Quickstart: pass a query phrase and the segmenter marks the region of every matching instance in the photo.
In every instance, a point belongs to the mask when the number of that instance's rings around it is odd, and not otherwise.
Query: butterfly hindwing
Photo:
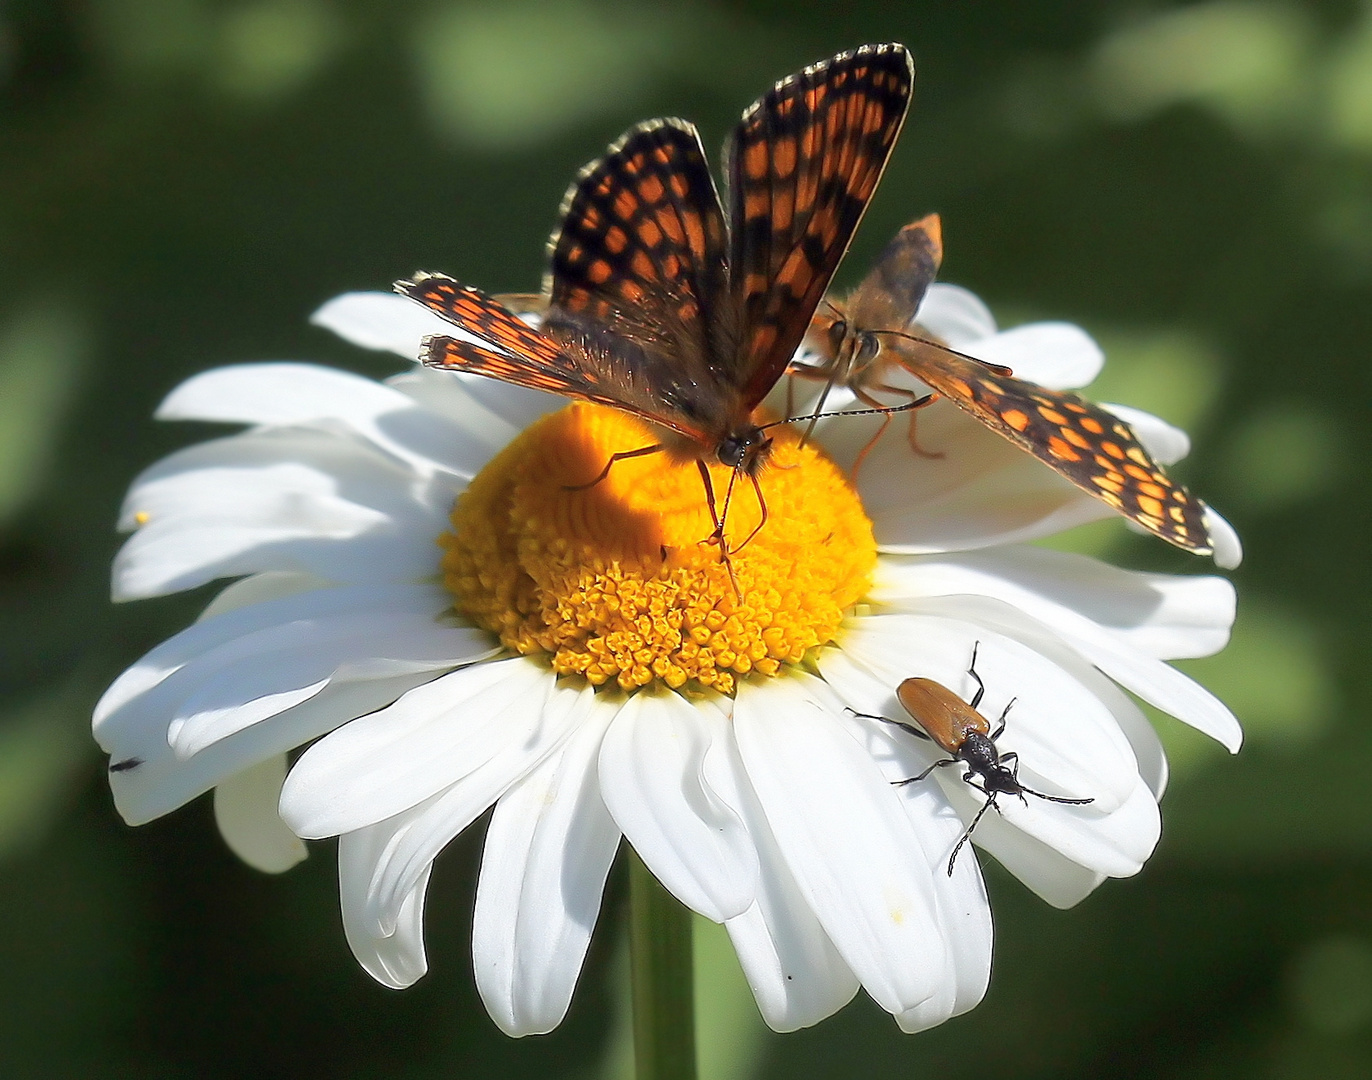
[[[733,376],[750,406],[758,404],[785,370],[867,207],[904,121],[914,81],[910,52],[900,45],[867,46],[813,66],[780,83],[745,113],[731,140],[727,166],[731,204],[731,268],[733,290],[744,314],[744,338],[731,362],[736,366]]]
[[[614,337],[597,322],[563,340],[556,340],[524,323],[493,296],[438,274],[419,274],[412,280],[396,282],[395,290],[422,303],[462,329],[484,341],[435,334],[424,339],[420,360],[428,366],[464,371],[531,388],[616,407],[676,431],[695,441],[704,436],[686,417],[674,416],[663,402],[661,393],[641,376],[649,365],[636,343]]]
[[[411,280],[396,281],[395,290],[419,302],[461,328],[490,344],[485,344],[439,334],[426,338],[421,359],[426,365],[467,371],[532,388],[558,393],[584,395],[596,388],[597,374],[538,331],[527,325],[491,296],[442,275],[421,273]]]

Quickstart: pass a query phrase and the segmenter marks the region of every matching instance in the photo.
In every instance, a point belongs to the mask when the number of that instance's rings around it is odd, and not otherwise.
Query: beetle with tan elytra
[[[953,757],[935,761],[919,774],[893,783],[898,787],[924,780],[940,767],[962,764],[968,766],[962,780],[988,797],[956,844],[948,862],[947,874],[951,877],[957,857],[988,809],[994,808],[999,795],[1014,795],[1027,805],[1026,793],[1052,803],[1079,805],[1092,803],[1094,798],[1070,798],[1051,795],[1027,787],[1018,780],[1019,758],[1017,752],[1001,753],[995,743],[1006,728],[1008,714],[1017,699],[1012,697],[1000,714],[995,731],[978,709],[986,688],[975,667],[980,643],[975,643],[968,671],[978,686],[970,702],[966,702],[948,688],[929,678],[912,677],[901,681],[895,696],[914,723],[861,712],[854,715],[896,724],[919,737],[933,742]]]

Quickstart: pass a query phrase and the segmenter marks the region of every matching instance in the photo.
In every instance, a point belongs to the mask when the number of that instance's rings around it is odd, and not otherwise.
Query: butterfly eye
[[[880,348],[880,343],[876,335],[871,333],[864,333],[860,335],[855,357],[855,361],[860,364],[868,362],[875,358]]]
[[[832,349],[836,351],[840,348],[848,332],[848,327],[845,319],[837,319],[828,327],[828,335],[830,343]]]

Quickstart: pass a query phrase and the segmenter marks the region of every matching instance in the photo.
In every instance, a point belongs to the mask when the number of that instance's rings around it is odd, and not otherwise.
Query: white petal
[[[935,281],[927,290],[917,312],[915,321],[956,349],[962,350],[971,343],[995,335],[997,328],[994,318],[987,306],[971,291],[959,286]]]
[[[1185,431],[1170,424],[1155,415],[1125,405],[1102,403],[1102,407],[1115,414],[1127,423],[1145,449],[1162,465],[1171,465],[1181,460],[1189,454],[1191,446],[1189,437]]]
[[[990,564],[981,563],[982,553],[918,560],[883,560],[872,595],[893,607],[909,609],[919,606],[923,597],[950,596],[989,597],[1020,611],[1027,612],[1116,681],[1146,701],[1216,739],[1235,752],[1242,738],[1242,730],[1230,711],[1210,693],[1179,672],[1147,654],[1125,636],[1056,601],[1047,601],[1026,584],[1028,576],[1003,573],[1004,568],[1023,558],[1027,549],[995,553]],[[973,618],[986,621],[979,612]]]
[[[386,589],[333,590],[256,605],[196,624],[159,647],[121,676],[98,703],[94,723],[96,738],[118,759],[156,757],[169,748],[182,760],[204,751],[210,746],[314,697],[328,686],[418,676],[472,662],[493,653],[490,636],[474,628],[440,623],[432,609],[418,612],[402,608],[411,597]],[[370,596],[380,609],[362,613],[340,609]],[[388,602],[401,609],[388,611],[380,607]]]
[[[601,748],[599,771],[602,797],[621,830],[652,873],[685,905],[720,923],[746,911],[755,898],[758,875],[757,854],[731,797],[737,765],[726,719],[714,706],[697,707],[673,692],[640,692],[626,703],[609,728]]]
[[[488,634],[475,628],[440,625],[432,615],[416,618],[415,614],[378,612],[299,620],[246,635],[203,655],[174,679],[182,693],[189,692],[176,708],[168,724],[167,738],[177,756],[187,758],[224,738],[298,704],[334,683],[380,679],[450,668],[468,658],[493,652]]]
[[[1069,665],[1074,677],[1088,687],[1109,709],[1124,735],[1129,742],[1138,765],[1140,775],[1152,794],[1155,801],[1160,800],[1166,789],[1169,777],[1169,767],[1163,745],[1155,729],[1139,707],[1096,667],[1083,665]]]
[[[197,621],[202,621],[220,614],[272,600],[334,587],[337,583],[305,573],[285,571],[274,571],[255,575],[235,581],[221,590],[200,614]]]
[[[937,922],[932,880],[919,839],[894,792],[870,757],[836,720],[837,702],[824,709],[816,701],[829,699],[821,684],[794,677],[770,681],[766,687],[741,686],[734,713],[735,732],[749,777],[798,886],[841,955],[868,992],[887,1011],[898,1014],[919,1006],[945,989],[950,959]]]
[[[557,1026],[566,1014],[599,911],[604,887],[621,835],[601,798],[596,777],[596,763],[603,733],[613,713],[612,707],[587,708],[577,728],[564,745],[511,788],[498,802],[485,839],[473,919],[473,963],[477,986],[486,1008],[501,1030],[512,1037],[546,1032]]]
[[[957,863],[951,876],[946,873],[947,856],[965,828],[934,785],[908,785],[899,789],[903,807],[922,842],[925,858],[934,882],[940,930],[949,950],[950,973],[937,996],[896,1016],[900,1029],[911,1034],[932,1027],[973,1008],[984,996],[989,983],[994,933],[990,907],[983,878],[975,859]]]
[[[288,824],[302,837],[317,838],[349,832],[402,813],[506,753],[538,743],[546,736],[549,720],[543,708],[554,681],[549,671],[537,662],[522,658],[473,665],[425,683],[383,710],[357,719],[313,745],[297,762],[283,788],[281,811]]]
[[[403,585],[320,588],[243,605],[231,602],[228,610],[212,616],[208,612],[195,624],[157,646],[118,677],[101,698],[94,711],[94,733],[100,744],[113,753],[109,739],[118,739],[126,724],[133,723],[138,731],[164,742],[170,712],[159,713],[146,701],[140,702],[132,715],[126,714],[126,706],[199,658],[262,630],[294,623],[362,612],[407,613],[433,623],[450,604],[450,597],[438,586]],[[250,579],[221,593],[248,588]],[[257,582],[262,589],[271,589],[275,580]],[[123,720],[115,719],[116,713],[125,713]],[[455,662],[470,654],[457,654]]]
[[[1025,379],[1051,389],[1075,389],[1086,385],[1096,378],[1104,364],[1104,355],[1097,343],[1080,327],[1064,322],[1042,322],[1024,325],[969,344],[963,351],[981,360],[1010,367],[1017,378]]]
[[[453,423],[392,387],[339,370],[303,363],[280,362],[230,365],[195,376],[172,391],[157,410],[158,419],[188,419],[273,426],[313,426],[363,438],[423,473],[440,467],[469,478],[489,459],[490,449],[465,426]]]
[[[110,739],[111,762],[120,768],[110,773],[110,785],[116,808],[128,824],[139,825],[164,815],[248,767],[302,745],[348,721],[382,708],[431,675],[425,674],[330,687],[304,703],[227,738],[186,760],[176,758],[163,735],[136,739]],[[127,725],[135,736],[139,734],[136,723]]]
[[[1042,463],[942,400],[915,413],[917,442],[922,452],[943,455],[935,458],[915,454],[909,441],[910,419],[895,415],[874,444],[873,440],[885,422],[879,417],[839,417],[820,425],[821,440],[832,458],[849,473],[866,446],[871,446],[858,471],[856,483],[882,549],[914,553],[968,550],[1046,536],[1083,523],[1114,515],[1114,510],[1083,492]]]
[[[859,987],[856,976],[844,961],[795,882],[752,786],[745,782],[738,786],[739,807],[758,854],[760,869],[756,900],[749,909],[725,924],[764,1021],[775,1031],[792,1031],[815,1024],[848,1003]]]
[[[530,737],[513,742],[446,789],[416,807],[389,820],[394,824],[388,842],[377,856],[369,887],[367,914],[370,933],[389,934],[403,914],[406,899],[428,873],[435,858],[455,838],[549,754],[554,752],[594,703],[593,699],[573,688],[554,685],[550,677],[528,703],[532,706],[539,697],[547,702],[539,717],[538,730]]]
[[[884,559],[873,595],[898,603],[904,598],[965,593],[996,596],[1051,626],[1063,611],[1091,620],[1134,648],[1160,659],[1190,658],[1214,654],[1226,645],[1237,608],[1233,583],[1215,576],[1182,576],[1125,570],[1085,556],[1028,546],[918,560]]]
[[[439,561],[433,540],[449,528],[447,517],[462,481],[445,473],[424,479],[363,445],[307,429],[264,429],[194,446],[164,459],[135,481],[121,514],[121,528],[137,530],[117,556],[113,575],[115,599],[141,598],[194,587],[213,579],[272,570],[301,571],[337,581],[415,580],[435,574]]]
[[[241,860],[266,873],[282,873],[306,858],[308,853],[306,847],[282,822],[277,809],[281,784],[286,774],[286,757],[278,754],[228,778],[215,788],[214,809],[216,824],[229,847]]]
[[[418,361],[423,338],[430,335],[454,334],[455,326],[432,311],[398,294],[378,292],[355,292],[343,294],[328,301],[311,316],[311,322],[335,333],[351,343],[367,349],[390,351],[410,361]]]
[[[1222,517],[1211,507],[1207,506],[1204,513],[1204,519],[1209,532],[1213,549],[1213,560],[1222,569],[1235,569],[1242,563],[1243,551],[1239,536],[1230,523]]]
[[[1080,865],[1048,845],[1024,833],[1010,828],[988,830],[984,835],[979,825],[975,845],[988,852],[1007,870],[1044,901],[1059,909],[1074,907],[1089,895],[1107,876]],[[986,825],[992,814],[988,814],[981,824]]]
[[[1127,877],[1138,872],[1157,844],[1161,828],[1159,808],[1146,784],[1139,778],[1133,795],[1108,815],[1099,813],[1094,806],[1056,805],[1031,797],[1023,804],[1013,799],[998,799],[999,815],[992,811],[984,816],[972,840],[992,851],[992,844],[1020,843],[1022,837],[1034,838],[1090,871],[1112,877]],[[968,821],[986,799],[955,779],[940,776],[940,785]],[[1022,769],[1021,778],[1032,784]]]
[[[565,397],[521,387],[495,379],[465,373],[419,368],[387,380],[389,384],[420,401],[428,407],[462,421],[464,426],[479,432],[484,425],[477,420],[478,416],[490,416],[496,420],[498,432],[508,425],[510,432],[496,445],[502,445],[542,416],[567,406]]]
[[[424,901],[430,874],[427,868],[407,895],[389,933],[377,933],[369,916],[369,897],[373,870],[380,853],[390,840],[397,823],[388,822],[340,837],[338,850],[341,909],[346,938],[358,962],[377,981],[393,989],[402,989],[413,984],[427,972],[423,933]]]

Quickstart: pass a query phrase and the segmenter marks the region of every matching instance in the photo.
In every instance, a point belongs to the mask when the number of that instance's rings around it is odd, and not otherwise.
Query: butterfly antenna
[[[765,430],[776,426],[823,418],[872,415],[889,415],[921,408],[933,401],[939,395],[931,393],[906,403],[887,407],[877,407],[855,410],[842,410],[824,413],[807,414],[771,422],[760,426],[758,430]]]
[[[825,415],[822,411],[825,402],[836,382],[838,373],[836,368],[826,382],[815,406],[816,411],[809,416],[809,422],[800,439],[799,446],[804,447],[808,441],[819,418]]]

